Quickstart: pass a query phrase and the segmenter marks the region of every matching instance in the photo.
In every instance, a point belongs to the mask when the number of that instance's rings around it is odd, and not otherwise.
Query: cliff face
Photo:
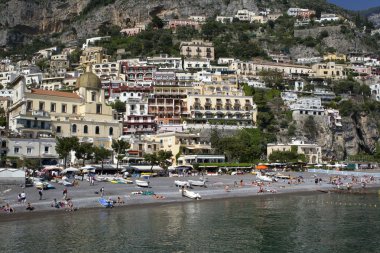
[[[329,126],[325,117],[314,117],[316,125],[317,133],[316,141],[322,148],[322,153],[325,158],[333,158],[341,160],[353,155],[363,152],[364,153],[373,153],[376,148],[376,144],[379,138],[377,122],[375,118],[366,114],[354,114],[350,117],[342,117],[342,126],[340,129]],[[306,117],[295,118],[297,123],[298,135],[301,136],[306,136],[306,129],[304,129],[304,124]]]
[[[64,33],[63,39],[84,38],[91,36],[96,35],[98,27],[103,24],[113,24],[122,27],[132,24],[136,22],[141,22],[149,19],[149,14],[154,13],[161,17],[170,17],[175,16],[182,17],[186,17],[190,15],[211,15],[215,14],[230,15],[236,12],[236,10],[244,8],[252,10],[257,10],[255,1],[245,0],[181,0],[177,1],[167,0],[143,0],[135,1],[117,0],[112,4],[96,7],[84,15],[80,15],[84,8],[92,1],[88,0],[52,0],[48,1],[36,0],[32,1],[20,0],[9,0],[0,4],[0,46],[5,46],[14,43],[24,42],[24,39],[37,34],[41,34]]]

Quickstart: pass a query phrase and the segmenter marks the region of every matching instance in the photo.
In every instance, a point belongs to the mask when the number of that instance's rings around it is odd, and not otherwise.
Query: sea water
[[[0,252],[59,252],[189,252],[345,252],[380,252],[380,199],[377,192],[370,194],[357,195],[339,194],[310,194],[272,195],[261,197],[228,199],[208,201],[203,200],[177,204],[165,204],[158,206],[127,207],[110,209],[95,209],[77,212],[46,214],[26,219],[21,216],[19,220],[0,222]]]

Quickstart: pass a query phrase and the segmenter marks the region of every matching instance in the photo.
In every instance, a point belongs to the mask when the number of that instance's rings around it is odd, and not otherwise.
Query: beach
[[[276,182],[269,183],[265,181],[262,187],[263,191],[259,193],[260,187],[256,185],[257,180],[256,176],[251,174],[237,175],[233,176],[229,175],[207,176],[206,187],[194,187],[190,190],[200,194],[202,198],[201,200],[194,200],[182,196],[180,188],[175,186],[174,181],[179,180],[183,181],[188,180],[199,180],[200,176],[180,177],[154,177],[149,179],[150,183],[150,188],[141,188],[133,184],[115,184],[108,182],[96,182],[93,186],[87,181],[79,181],[78,186],[68,187],[53,182],[55,189],[46,190],[42,191],[42,196],[41,201],[38,190],[34,187],[23,188],[19,186],[2,186],[0,194],[0,205],[3,206],[7,203],[15,209],[15,213],[6,213],[2,211],[0,214],[0,221],[12,220],[18,217],[40,216],[41,213],[47,213],[66,212],[68,208],[56,208],[51,206],[54,200],[62,201],[64,188],[67,188],[67,196],[72,202],[75,210],[81,211],[93,208],[105,208],[97,202],[101,196],[100,189],[104,187],[104,198],[117,201],[118,197],[125,202],[121,204],[115,204],[113,208],[126,207],[137,207],[141,205],[157,205],[178,203],[192,201],[207,201],[217,199],[230,198],[251,197],[297,193],[314,192],[324,193],[336,189],[335,185],[330,184],[330,179],[331,175],[310,173],[306,172],[292,172],[284,174],[291,176],[293,180],[280,179]],[[25,203],[18,203],[17,195],[23,191],[27,194]],[[372,182],[366,185],[366,188],[380,187],[380,182],[377,177]],[[352,190],[358,190],[362,188],[361,184],[357,183],[352,186]],[[27,203],[31,203],[34,208],[33,212],[26,210]],[[351,181],[351,176],[341,180],[344,185]],[[144,191],[148,191],[156,195],[146,195],[140,194]],[[315,181],[316,178],[323,180],[317,183]]]

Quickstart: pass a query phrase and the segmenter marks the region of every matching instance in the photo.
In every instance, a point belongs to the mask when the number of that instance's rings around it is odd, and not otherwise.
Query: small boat
[[[136,178],[135,183],[136,185],[140,187],[149,187],[149,182],[147,181],[141,180],[137,180]]]
[[[174,183],[177,187],[182,187],[182,186],[186,187],[190,187],[190,183],[186,181],[175,180]]]
[[[268,182],[273,182],[273,179],[270,177],[264,175],[260,173],[257,173],[256,177],[261,181]]]
[[[188,180],[188,181],[191,187],[192,186],[206,187],[206,181],[202,180],[204,181],[192,180]]]
[[[113,206],[113,202],[105,199],[103,198],[101,198],[98,200],[101,205],[107,208],[112,208]]]
[[[199,193],[195,193],[195,192],[184,189],[181,189],[180,192],[182,192],[182,196],[187,197],[193,199],[197,199],[195,200],[201,199],[201,197]]]

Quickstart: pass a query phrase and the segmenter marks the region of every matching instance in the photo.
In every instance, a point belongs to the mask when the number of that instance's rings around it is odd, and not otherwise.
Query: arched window
[[[100,131],[99,126],[96,126],[95,129],[95,134],[100,134]]]
[[[85,125],[84,126],[83,132],[86,134],[88,134],[88,127],[89,126]]]
[[[109,130],[109,135],[112,136],[113,134],[113,127],[110,127]]]
[[[78,125],[74,124],[72,126],[72,133],[76,133],[77,131],[77,126]]]

